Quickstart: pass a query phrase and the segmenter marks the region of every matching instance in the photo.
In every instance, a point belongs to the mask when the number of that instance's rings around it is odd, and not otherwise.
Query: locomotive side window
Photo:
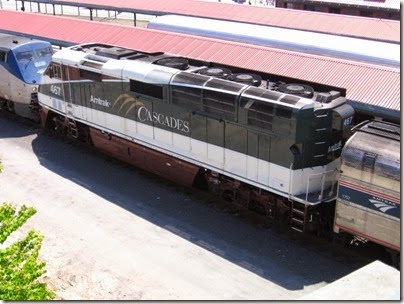
[[[133,80],[131,78],[130,83],[130,90],[134,92],[149,96],[160,99],[163,99],[163,88],[160,86],[152,84],[142,82]]]
[[[60,65],[55,64],[51,64],[49,67],[47,75],[48,74],[52,79],[53,77],[61,79],[62,75],[61,73],[61,69]]]
[[[5,62],[6,60],[6,52],[2,51],[0,51],[0,60],[1,62]]]

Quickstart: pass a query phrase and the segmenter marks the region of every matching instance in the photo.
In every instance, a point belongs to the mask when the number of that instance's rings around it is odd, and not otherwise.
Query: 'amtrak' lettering
[[[336,151],[342,148],[342,143],[340,140],[339,142],[333,145],[328,148],[328,153]]]
[[[180,131],[188,133],[189,131],[189,122],[176,118],[168,116],[165,115],[160,113],[154,112],[149,111],[145,106],[143,106],[139,108],[137,115],[139,120],[143,122],[148,121],[156,123],[167,126],[171,128],[180,130]]]
[[[90,97],[90,102],[96,104],[109,108],[111,104],[110,102],[105,99],[98,98],[93,96],[92,94]]]

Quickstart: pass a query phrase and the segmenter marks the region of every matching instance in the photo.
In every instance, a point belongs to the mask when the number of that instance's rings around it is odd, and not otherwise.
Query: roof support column
[[[136,28],[136,17],[137,19],[136,13],[134,13],[134,25]]]
[[[52,3],[53,10],[53,14],[55,17],[55,4]]]

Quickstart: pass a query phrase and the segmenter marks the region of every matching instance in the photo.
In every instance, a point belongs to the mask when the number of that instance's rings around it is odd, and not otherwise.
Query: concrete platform
[[[379,261],[376,261],[344,277],[300,298],[300,300],[401,300],[400,277],[400,271]]]

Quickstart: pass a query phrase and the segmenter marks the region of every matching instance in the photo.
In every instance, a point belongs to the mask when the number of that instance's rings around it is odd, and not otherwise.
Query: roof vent
[[[301,84],[297,84],[291,83],[293,84],[282,84],[278,86],[277,90],[284,93],[289,94],[295,95],[307,98],[312,98],[314,94],[314,92],[313,88],[307,85]]]
[[[155,62],[154,63],[158,65],[169,67],[181,70],[185,70],[189,68],[188,60],[184,58],[172,57],[168,57],[166,58],[160,59]]]
[[[204,68],[198,71],[198,73],[204,75],[213,77],[226,79],[227,78],[232,74],[231,70],[225,68],[211,67],[209,68]]]
[[[237,74],[233,74],[231,75],[226,79],[240,83],[246,84],[251,86],[255,86],[257,87],[261,85],[262,78],[258,75],[254,74],[250,74],[241,73]]]

